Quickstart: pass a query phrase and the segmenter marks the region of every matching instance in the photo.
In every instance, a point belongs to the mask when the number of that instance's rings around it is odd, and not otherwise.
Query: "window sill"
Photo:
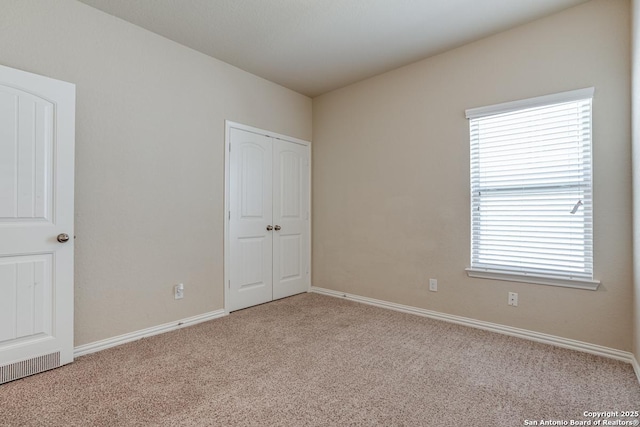
[[[466,268],[466,272],[469,277],[527,283],[574,288],[596,291],[601,281],[583,279],[570,279],[562,277],[525,274],[525,273],[508,272],[493,270]]]

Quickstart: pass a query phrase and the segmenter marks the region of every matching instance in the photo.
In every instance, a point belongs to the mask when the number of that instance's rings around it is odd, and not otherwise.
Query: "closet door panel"
[[[229,288],[230,295],[229,302],[231,311],[267,302],[272,300],[273,256],[272,258],[273,232],[267,229],[273,224],[272,187],[272,142],[269,137],[232,128],[230,142],[230,201],[229,236],[231,265]]]
[[[300,144],[274,139],[273,160],[273,220],[275,224],[273,246],[273,298],[277,299],[308,291],[309,283],[309,147]]]

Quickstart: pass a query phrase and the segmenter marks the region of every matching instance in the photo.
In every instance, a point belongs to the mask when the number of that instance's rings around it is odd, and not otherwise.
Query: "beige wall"
[[[632,159],[633,163],[633,215],[634,277],[634,305],[633,310],[634,316],[633,320],[634,340],[634,344],[633,351],[637,361],[640,361],[640,0],[632,0],[632,49],[631,53],[632,63],[632,149],[633,155]],[[640,376],[640,372],[636,373]]]
[[[307,98],[72,0],[1,0],[0,5],[0,63],[77,84],[76,189],[75,346],[223,308],[224,119],[228,119],[307,140],[311,139],[311,100]],[[185,283],[185,299],[173,300],[173,284]]]
[[[461,316],[523,328],[628,351],[632,345],[631,172],[630,149],[630,3],[626,0],[596,0],[566,11],[315,98],[313,102],[313,285]],[[594,165],[595,277],[603,282],[597,292],[538,285],[468,278],[463,269],[469,265],[470,218],[469,207],[469,140],[465,109],[591,86],[596,88],[594,103]],[[519,306],[515,308],[507,305],[507,291],[519,292]],[[428,292],[428,278],[439,279],[439,292]]]

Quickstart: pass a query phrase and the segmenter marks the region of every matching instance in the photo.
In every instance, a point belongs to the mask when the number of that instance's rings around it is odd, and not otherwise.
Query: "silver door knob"
[[[277,231],[281,230],[281,226],[277,225],[275,227],[276,232]]]
[[[66,242],[70,239],[69,235],[65,233],[62,233],[57,236],[57,241],[61,243],[65,243]]]
[[[271,231],[273,230],[273,226],[269,225],[266,227],[267,231]]]

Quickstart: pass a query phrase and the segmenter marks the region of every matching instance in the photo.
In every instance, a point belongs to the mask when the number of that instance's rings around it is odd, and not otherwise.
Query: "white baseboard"
[[[634,356],[632,356],[632,360],[631,362],[638,380],[640,383],[640,365],[636,357]]]
[[[453,323],[521,338],[565,348],[575,350],[619,360],[632,364],[640,382],[640,366],[632,353],[598,345],[570,339],[523,329],[478,320],[429,310],[346,293],[312,286],[311,292],[337,297],[344,298],[358,302],[389,309]]]
[[[191,326],[200,323],[222,317],[228,314],[223,309],[218,310],[160,325],[102,340],[82,345],[74,348],[74,357],[78,357],[99,351],[140,339],[179,329],[187,326]]]

